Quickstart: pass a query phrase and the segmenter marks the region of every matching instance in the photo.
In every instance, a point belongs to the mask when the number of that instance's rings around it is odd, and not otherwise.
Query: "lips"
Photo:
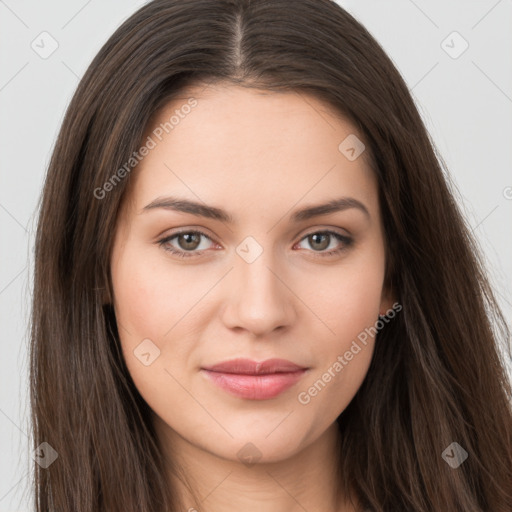
[[[219,363],[211,366],[203,368],[210,371],[225,373],[253,375],[258,375],[274,373],[285,373],[294,372],[305,368],[295,364],[290,361],[282,359],[270,359],[260,362],[240,358]]]
[[[308,369],[285,359],[271,359],[260,362],[244,359],[233,359],[200,369],[209,380],[225,391],[240,398],[255,400],[262,400],[274,398],[297,383]]]

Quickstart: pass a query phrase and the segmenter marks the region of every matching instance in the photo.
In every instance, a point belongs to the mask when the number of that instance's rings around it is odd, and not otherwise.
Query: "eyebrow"
[[[181,212],[212,219],[223,222],[233,224],[235,219],[227,212],[223,209],[192,201],[187,199],[175,197],[159,197],[144,207],[140,212],[143,213],[159,208]],[[354,198],[348,197],[342,197],[325,203],[306,207],[294,212],[291,217],[291,222],[296,223],[318,216],[325,215],[354,208],[360,210],[370,219],[369,211],[363,203]]]

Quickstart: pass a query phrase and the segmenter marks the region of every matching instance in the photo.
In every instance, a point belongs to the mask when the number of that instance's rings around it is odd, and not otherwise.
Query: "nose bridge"
[[[232,327],[236,326],[260,333],[270,331],[278,327],[290,324],[294,318],[293,295],[281,280],[285,281],[284,276],[280,276],[279,266],[270,248],[265,248],[253,239],[247,238],[236,249],[237,253],[232,276],[232,291],[228,300],[228,306],[226,312],[226,322]]]

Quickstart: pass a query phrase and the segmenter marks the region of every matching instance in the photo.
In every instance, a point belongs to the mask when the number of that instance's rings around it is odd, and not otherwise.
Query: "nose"
[[[269,335],[274,331],[280,328],[281,330],[293,324],[296,318],[295,297],[282,271],[277,270],[268,256],[264,253],[254,262],[248,263],[240,259],[235,263],[235,267],[226,281],[226,301],[222,316],[225,325],[231,329],[241,329],[251,332],[254,336],[263,337]]]

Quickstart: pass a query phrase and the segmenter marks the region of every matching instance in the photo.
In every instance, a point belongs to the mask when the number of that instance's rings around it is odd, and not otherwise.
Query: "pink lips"
[[[271,359],[260,362],[244,359],[235,359],[201,369],[219,387],[236,396],[247,399],[256,400],[263,400],[275,397],[298,382],[307,369],[284,359]]]

